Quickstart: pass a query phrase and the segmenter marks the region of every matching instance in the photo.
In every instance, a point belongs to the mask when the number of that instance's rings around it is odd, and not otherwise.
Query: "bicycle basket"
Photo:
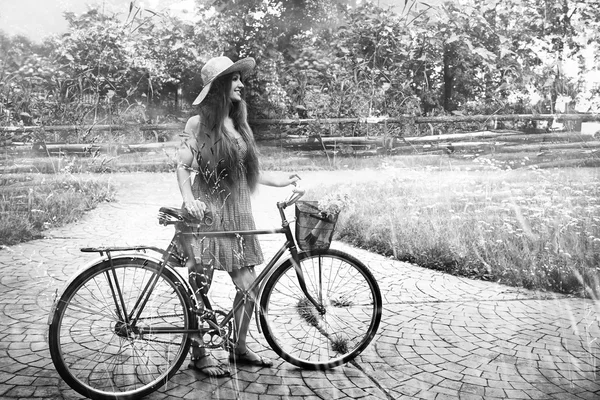
[[[296,225],[295,230],[298,247],[302,250],[328,249],[331,243],[332,238],[337,220],[338,215],[326,215],[320,212],[317,205],[318,201],[300,201],[296,203]]]

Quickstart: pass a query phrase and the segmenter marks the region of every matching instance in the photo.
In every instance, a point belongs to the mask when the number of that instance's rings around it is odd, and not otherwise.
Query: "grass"
[[[85,212],[95,207],[99,202],[112,200],[113,190],[104,180],[85,175],[75,175],[67,173],[49,175],[39,174],[0,174],[0,245],[12,245],[22,242],[42,237],[43,231],[51,227],[63,225],[77,220]]]
[[[296,306],[298,314],[310,325],[318,330],[326,337],[330,340],[331,348],[334,352],[341,354],[346,354],[349,350],[349,339],[340,333],[335,333],[327,332],[318,324],[322,317],[319,317],[315,308],[307,298],[303,297],[298,302]]]
[[[170,152],[142,153],[135,153],[113,156],[106,154],[98,154],[93,156],[83,157],[65,155],[61,156],[26,158],[18,158],[5,163],[4,171],[10,173],[36,173],[47,174],[70,173],[108,173],[131,172],[171,172],[175,171],[174,151]]]
[[[538,169],[531,165],[535,157],[518,154],[499,160],[489,157],[470,159],[456,155],[452,157],[441,155],[374,157],[302,157],[278,147],[261,147],[261,161],[264,170],[297,171],[383,169],[403,171],[387,182],[374,181],[347,188],[352,198],[360,200],[353,209],[342,213],[338,226],[337,239],[401,260],[457,275],[500,282],[516,286],[597,298],[600,293],[599,280],[600,248],[600,173],[598,169],[588,168]],[[174,151],[167,150],[149,154],[130,154],[113,157],[102,155],[85,158],[65,157],[22,159],[12,164],[26,166],[25,171],[51,173],[66,180],[72,191],[86,192],[89,199],[80,204],[61,207],[68,215],[71,209],[85,210],[111,196],[107,188],[97,184],[75,184],[73,174],[88,172],[174,172]],[[22,240],[38,236],[45,226],[69,222],[70,215],[61,216],[59,204],[50,213],[35,211],[44,209],[42,205],[29,205],[29,198],[48,198],[59,203],[77,200],[58,201],[57,189],[35,188],[32,194],[19,193],[20,208],[15,221],[8,221],[9,210],[6,195],[2,199],[0,237],[4,244],[8,236]],[[311,195],[316,199],[341,188],[323,185]],[[24,209],[23,196],[27,196],[28,209]]]
[[[341,214],[337,228],[337,238],[355,245],[401,260],[457,275],[494,281],[516,286],[596,298],[600,295],[600,171],[596,169],[565,169],[543,170],[530,168],[515,170],[459,171],[437,170],[408,171],[387,182],[369,182],[343,188],[355,199],[362,199],[349,210]],[[326,187],[311,195],[316,197],[343,189],[339,187]]]
[[[176,164],[176,152],[174,148],[168,148],[149,153],[134,153],[115,155],[111,155],[99,153],[91,156],[83,157],[72,155],[54,156],[50,157],[18,158],[10,159],[5,161],[4,171],[16,173],[37,173],[53,174],[62,172],[79,173],[89,172],[94,173],[141,172],[174,172]],[[368,157],[339,156],[327,158],[321,153],[315,152],[316,156],[310,157],[303,156],[276,146],[259,146],[261,167],[265,170],[291,171],[295,172],[304,171],[339,170],[358,170],[368,168],[377,168],[382,166],[402,168],[445,167],[459,168],[473,166],[472,162],[459,159],[452,159],[435,155]]]
[[[319,327],[319,318],[313,305],[305,296],[298,301],[298,303],[296,306],[298,314],[308,323],[318,329]]]

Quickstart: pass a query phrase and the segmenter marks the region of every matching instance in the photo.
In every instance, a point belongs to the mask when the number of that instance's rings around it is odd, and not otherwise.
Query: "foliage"
[[[53,102],[53,92],[45,93],[44,88],[52,88],[55,81],[60,73],[51,61],[47,58],[43,47],[35,45],[23,37],[11,38],[0,32],[0,60],[0,122],[19,121],[23,123],[30,124],[45,122],[38,119],[37,110],[46,110],[45,114],[50,114],[56,111],[52,108]]]
[[[459,113],[480,114],[566,111],[575,107],[582,111],[595,111],[600,105],[600,85],[594,84],[600,38],[599,5],[594,2],[515,0],[458,0],[434,6],[407,0],[403,10],[382,8],[370,2],[311,0],[239,0],[235,2],[198,0],[186,18],[141,8],[132,1],[126,15],[107,15],[94,8],[82,15],[64,14],[70,26],[68,33],[35,46],[23,38],[0,34],[0,108],[1,125],[148,122],[156,122],[182,110],[182,100],[189,104],[200,90],[199,70],[210,57],[224,53],[234,59],[249,56],[256,58],[258,67],[247,83],[247,97],[253,117],[360,117]],[[415,134],[409,125],[399,133]],[[359,129],[343,133],[362,134]]]

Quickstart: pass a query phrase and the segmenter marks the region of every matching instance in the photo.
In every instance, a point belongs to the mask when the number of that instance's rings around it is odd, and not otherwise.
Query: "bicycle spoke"
[[[355,357],[371,340],[380,320],[381,302],[376,282],[368,270],[356,260],[338,251],[329,250],[315,253],[311,255],[303,254],[300,261],[308,295],[320,301],[320,306],[316,308],[303,293],[293,266],[285,263],[268,281],[261,304],[263,311],[261,322],[268,342],[275,351],[287,360],[297,365],[307,368],[327,368],[347,361]]]
[[[163,384],[177,369],[186,357],[188,343],[187,335],[153,331],[153,328],[189,329],[193,321],[195,327],[195,318],[190,318],[188,312],[193,306],[183,286],[175,283],[174,276],[159,276],[151,292],[147,292],[147,300],[139,320],[128,323],[119,317],[115,300],[129,312],[138,301],[148,281],[157,276],[158,266],[143,260],[114,260],[114,265],[103,264],[67,289],[57,306],[59,317],[55,317],[50,330],[50,350],[57,369],[69,385],[83,394],[106,392],[113,394],[114,399],[123,394],[140,396],[154,390],[157,384]],[[110,286],[110,279],[118,282],[122,295],[113,296]]]

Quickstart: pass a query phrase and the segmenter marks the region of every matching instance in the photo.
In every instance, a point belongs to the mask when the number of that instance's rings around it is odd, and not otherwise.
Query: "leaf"
[[[451,37],[445,42],[449,44],[454,42],[460,39],[460,38],[457,34],[453,33],[451,36]]]
[[[501,91],[509,88],[510,86],[507,82],[503,82],[496,90],[496,92],[500,92]]]
[[[472,50],[472,51],[480,56],[484,59],[490,61],[495,59],[496,55],[488,50],[484,48],[480,47],[478,47]]]
[[[499,49],[500,51],[500,59],[503,59],[506,55],[513,54],[513,55],[515,54],[513,51],[506,47],[502,45],[501,45]]]
[[[543,86],[545,88],[549,88],[553,87],[554,83],[554,77],[548,77],[545,82]]]

